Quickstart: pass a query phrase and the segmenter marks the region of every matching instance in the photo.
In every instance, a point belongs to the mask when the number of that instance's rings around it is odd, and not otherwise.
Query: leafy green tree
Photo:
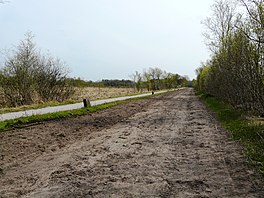
[[[248,16],[244,19],[241,17],[235,22],[231,20],[230,16],[242,16],[238,13],[229,14],[228,9],[214,9],[214,14],[213,19],[223,15],[223,10],[227,10],[227,16],[230,15],[229,19],[231,23],[228,22],[227,29],[222,28],[225,23],[222,19],[214,20],[213,26],[208,26],[209,30],[216,34],[220,29],[223,36],[215,37],[218,45],[214,45],[215,49],[212,53],[211,60],[196,70],[197,74],[197,82],[196,86],[197,90],[213,95],[231,104],[235,107],[257,115],[263,115],[264,111],[264,90],[263,59],[263,35],[264,29],[263,22],[264,18],[263,9],[263,0],[247,0],[249,1],[239,0],[247,10]],[[225,5],[227,5],[226,8],[230,7],[227,1],[216,1],[216,5],[221,2]],[[217,30],[214,32],[212,28],[213,27]]]

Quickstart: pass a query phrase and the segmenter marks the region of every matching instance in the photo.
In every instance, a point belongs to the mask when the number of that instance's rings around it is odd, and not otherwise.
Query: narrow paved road
[[[164,98],[158,98],[149,105],[147,109],[111,126],[102,129],[95,133],[91,133],[85,138],[54,152],[41,155],[25,167],[13,168],[2,177],[2,184],[7,181],[4,177],[12,176],[32,178],[24,181],[23,185],[27,193],[20,195],[24,197],[117,197],[158,197],[203,198],[207,197],[240,198],[263,197],[264,191],[260,180],[253,178],[254,172],[247,167],[239,144],[230,140],[227,133],[222,130],[205,107],[194,94],[191,89],[166,94]],[[6,184],[4,192],[6,196],[14,193],[17,186]]]

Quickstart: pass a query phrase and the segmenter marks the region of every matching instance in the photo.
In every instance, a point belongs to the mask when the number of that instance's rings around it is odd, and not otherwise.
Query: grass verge
[[[219,100],[214,97],[205,95],[199,95],[205,103],[211,110],[217,114],[218,119],[221,123],[224,128],[231,132],[232,136],[234,140],[239,140],[245,149],[248,159],[249,164],[254,166],[258,168],[264,180],[264,126],[263,122],[258,122],[258,118],[252,119],[248,119],[244,113],[234,109],[233,107]]]
[[[36,115],[27,117],[23,117],[11,120],[8,120],[0,122],[0,132],[6,131],[12,129],[18,128],[22,128],[29,125],[45,121],[59,119],[69,117],[74,117],[79,116],[109,108],[113,107],[117,105],[131,101],[143,99],[145,99],[159,95],[164,93],[157,93],[159,94],[135,98],[119,101],[107,103],[101,105],[86,107],[88,108],[74,109],[76,110],[63,111],[54,113],[50,113],[41,115]]]
[[[11,120],[0,122],[0,131],[4,131],[17,128],[22,128],[28,125],[45,121],[59,119],[69,117],[74,117],[79,116],[109,108],[125,102],[126,101],[120,101],[116,102],[113,102],[100,105],[96,106],[92,106],[90,107],[72,110],[67,111],[63,111],[54,113],[50,113],[41,115],[35,115],[27,117],[23,117]]]

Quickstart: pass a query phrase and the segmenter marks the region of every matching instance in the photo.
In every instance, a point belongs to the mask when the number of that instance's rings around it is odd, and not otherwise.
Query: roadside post
[[[83,99],[84,108],[89,107],[87,106],[91,106],[90,101],[89,99]]]

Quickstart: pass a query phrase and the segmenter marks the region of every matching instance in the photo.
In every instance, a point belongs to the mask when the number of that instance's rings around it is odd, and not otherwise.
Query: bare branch
[[[202,35],[204,35],[206,40],[205,39],[206,44],[212,52],[215,52],[220,46],[224,44],[224,40],[227,35],[231,32],[234,27],[235,20],[235,6],[234,4],[227,1],[221,0],[217,0],[212,6],[213,13],[211,17],[207,18],[202,23],[207,29],[207,31]]]
[[[244,0],[240,0],[243,5],[246,9],[251,18],[257,22],[260,23],[260,19],[259,21],[258,18],[254,16],[254,15],[250,9],[248,5]],[[257,5],[257,2],[255,1],[251,1],[256,5]]]
[[[264,38],[262,41],[259,37],[259,39],[256,39],[251,36],[242,28],[236,25],[235,24],[235,28],[236,28],[243,32],[244,35],[250,40],[254,42],[257,42],[264,43]]]

